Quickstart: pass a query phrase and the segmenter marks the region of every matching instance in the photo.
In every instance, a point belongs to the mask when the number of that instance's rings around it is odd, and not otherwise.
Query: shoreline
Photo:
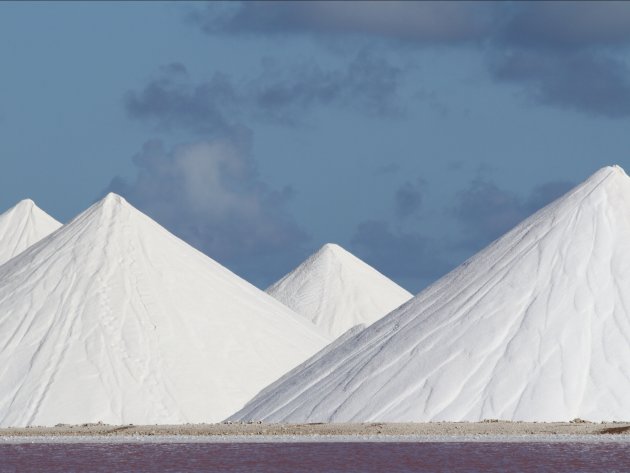
[[[16,427],[0,429],[0,443],[47,443],[136,442],[218,442],[222,443],[245,442],[449,442],[455,441],[494,442],[552,441],[569,442],[595,441],[630,442],[630,422],[608,422],[604,423],[578,422],[524,422],[487,421],[481,422],[384,423],[343,424],[339,423],[303,424],[225,423],[221,424],[149,425],[112,425],[102,424],[58,425],[54,427]]]
[[[617,443],[630,444],[630,435],[613,435],[609,434],[593,435],[539,434],[541,435],[479,435],[445,436],[423,435],[401,436],[379,435],[374,436],[354,435],[338,435],[268,436],[264,435],[250,436],[197,436],[177,435],[155,436],[31,436],[0,437],[0,445],[67,444],[231,444],[242,443],[246,444],[283,443],[291,444],[302,443]]]

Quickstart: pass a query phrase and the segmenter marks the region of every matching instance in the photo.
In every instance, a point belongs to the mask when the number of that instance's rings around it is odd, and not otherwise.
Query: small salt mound
[[[412,295],[376,270],[338,245],[334,244],[326,244],[291,272],[267,289],[267,293],[286,305],[297,313],[306,317],[333,337],[337,337],[357,324],[369,325],[410,299]]]
[[[258,391],[321,349],[329,341],[314,325],[171,234],[116,195],[110,194],[42,242],[0,267],[0,426],[74,424],[100,421],[111,424],[167,424],[217,422],[239,409]]]
[[[59,228],[62,224],[37,207],[31,199],[26,199],[21,201],[13,207],[0,215],[0,265],[12,258],[50,234]]]
[[[603,168],[579,186],[528,219],[399,308],[321,356],[296,368],[291,377],[253,399],[233,420],[263,420],[271,422],[355,422],[384,421],[401,422],[506,420],[519,421],[567,421],[578,417],[593,421],[630,419],[630,225],[630,179],[619,166]]]

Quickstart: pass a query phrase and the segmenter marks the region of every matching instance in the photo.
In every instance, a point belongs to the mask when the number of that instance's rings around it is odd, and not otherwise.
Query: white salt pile
[[[35,245],[0,267],[0,426],[53,425],[60,423],[103,422],[113,424],[154,424],[219,421],[242,407],[259,390],[325,346],[328,340],[313,324],[166,231],[165,229],[112,193],[39,244]]]
[[[326,244],[291,272],[267,289],[268,293],[297,313],[304,316],[323,329],[332,337],[336,338],[357,324],[369,325],[410,299],[412,295],[376,270],[336,244]]]
[[[61,224],[53,218],[37,207],[31,199],[26,199],[21,201],[13,207],[0,215],[0,264],[4,263],[53,232],[59,228]]]
[[[630,419],[630,179],[619,166],[604,168],[565,195],[521,223],[517,227],[384,318],[294,370],[291,376],[263,391],[232,419],[290,422],[407,421],[476,421],[487,419],[542,421],[563,421],[579,418],[595,421]]]

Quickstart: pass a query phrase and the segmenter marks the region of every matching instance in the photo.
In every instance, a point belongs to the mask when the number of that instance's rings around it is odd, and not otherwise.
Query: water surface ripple
[[[269,472],[279,473],[394,472],[617,472],[630,472],[630,447],[627,443],[607,442],[564,442],[560,443],[526,442],[503,443],[487,442],[450,442],[394,443],[323,442],[319,443],[69,443],[38,443],[0,444],[0,472],[104,472],[117,471],[140,472],[195,472],[202,471],[244,473]]]

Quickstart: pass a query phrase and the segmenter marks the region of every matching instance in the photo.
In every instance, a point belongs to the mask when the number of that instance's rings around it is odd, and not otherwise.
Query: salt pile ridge
[[[395,311],[321,356],[295,369],[290,379],[263,392],[232,418],[287,422],[350,421],[477,421],[490,418],[535,421],[567,421],[578,417],[594,421],[630,419],[630,235],[630,179],[619,166],[603,168],[586,181],[534,215]]]
[[[411,298],[411,294],[370,266],[336,244],[326,244],[291,272],[267,289],[267,293],[271,295],[299,314],[303,315],[335,338],[357,324],[369,325]]]
[[[112,193],[51,236],[0,267],[0,426],[48,425],[102,421],[113,424],[153,424],[219,421],[243,406],[259,390],[325,346],[328,340],[309,322],[182,241]]]
[[[37,207],[31,199],[26,199],[21,201],[13,207],[0,215],[0,265],[12,258],[43,238],[47,236],[59,228],[62,224]]]

